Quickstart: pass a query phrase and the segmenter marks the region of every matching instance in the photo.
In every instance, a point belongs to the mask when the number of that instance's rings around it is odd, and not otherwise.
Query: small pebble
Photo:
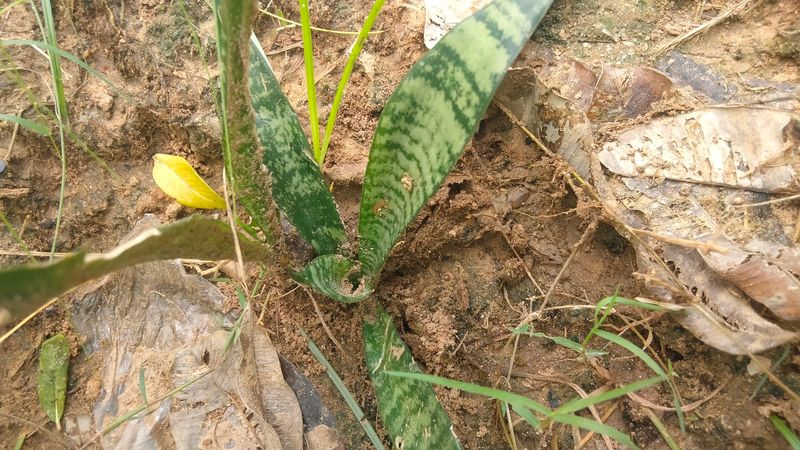
[[[530,193],[527,188],[521,187],[513,187],[507,194],[507,198],[512,208],[518,208],[523,205],[530,195]]]
[[[0,173],[3,173],[6,167],[6,162],[4,160],[0,160]]]

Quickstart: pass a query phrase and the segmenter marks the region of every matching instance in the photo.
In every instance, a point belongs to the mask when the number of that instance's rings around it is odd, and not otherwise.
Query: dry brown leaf
[[[513,71],[508,74],[501,85],[495,99],[505,106],[531,131],[538,136],[554,152],[561,154],[568,163],[586,180],[591,180],[591,173],[589,169],[589,150],[593,145],[591,124],[582,111],[572,103],[541,82],[532,69],[527,68]]]
[[[778,317],[783,320],[800,321],[800,282],[795,274],[787,268],[782,266],[781,262],[785,261],[796,265],[800,264],[800,258],[789,258],[785,256],[779,259],[771,259],[761,253],[745,251],[733,242],[723,237],[715,236],[708,239],[730,250],[725,254],[700,251],[701,255],[708,266],[722,278],[734,284],[753,299],[765,305]]]
[[[604,166],[615,174],[627,177],[665,178],[673,180],[739,187],[765,192],[796,192],[800,187],[800,116],[791,112],[771,109],[739,107],[715,107],[674,117],[663,118],[628,130],[618,136],[616,140],[604,145],[598,156]]]
[[[653,69],[642,67],[626,67],[604,66],[596,87],[588,113],[589,118],[595,121],[606,122],[637,117],[650,111],[653,104],[667,97],[672,89],[673,85],[672,81],[663,74]]]
[[[800,285],[795,271],[800,259],[788,236],[797,215],[797,208],[790,204],[741,207],[742,204],[759,203],[769,199],[768,194],[729,187],[723,182],[740,187],[787,189],[794,185],[798,161],[773,158],[769,164],[763,155],[775,146],[796,154],[794,131],[798,120],[790,113],[765,109],[731,108],[713,108],[673,118],[661,119],[623,132],[616,141],[607,143],[597,157],[605,167],[621,177],[605,177],[603,201],[614,209],[631,227],[650,231],[657,235],[689,240],[710,242],[728,249],[727,254],[705,251],[702,256],[696,249],[675,246],[666,239],[648,241],[671,270],[670,274],[645,248],[639,248],[640,270],[654,274],[647,283],[656,295],[681,307],[672,314],[679,322],[706,343],[729,353],[740,354],[759,352],[797,338],[796,334],[785,330],[760,316],[751,306],[750,297],[766,305],[781,319],[798,320]],[[750,124],[732,132],[746,116],[763,129],[762,137],[754,137]],[[757,163],[764,170],[743,174]],[[693,296],[701,301],[687,303],[686,298]],[[672,295],[682,290],[689,295]],[[745,163],[740,162],[743,157],[751,158]]]

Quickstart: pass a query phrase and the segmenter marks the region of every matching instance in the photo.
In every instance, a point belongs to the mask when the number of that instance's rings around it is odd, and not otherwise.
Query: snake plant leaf
[[[249,86],[258,137],[263,150],[263,161],[272,175],[272,194],[275,202],[304,239],[321,255],[338,253],[341,247],[347,240],[346,232],[330,191],[325,184],[320,168],[313,159],[312,152],[300,123],[288,100],[281,90],[262,48],[255,36],[251,36],[251,46],[249,64]]]
[[[262,169],[262,157],[260,153],[248,86],[248,74],[251,30],[258,9],[255,0],[226,1],[215,0],[213,4],[216,23],[217,50],[220,72],[219,76],[221,105],[218,109],[221,117],[223,157],[229,182],[238,202],[242,204],[255,223],[264,233],[268,242],[274,242],[280,232],[278,216],[272,197],[270,175]]]
[[[451,170],[471,137],[505,73],[548,9],[553,0],[496,0],[451,30],[439,43],[416,63],[392,94],[381,115],[372,144],[362,194],[359,224],[360,250],[359,259],[366,274],[377,274],[397,239]]]
[[[63,334],[58,334],[43,342],[40,351],[38,375],[37,379],[38,395],[40,404],[50,420],[56,423],[57,429],[61,430],[60,422],[64,412],[70,351],[69,343]]]
[[[149,229],[105,254],[88,256],[85,252],[79,252],[54,263],[16,266],[0,271],[0,327],[13,319],[30,313],[53,298],[84,282],[133,265],[158,260],[178,258],[192,258],[208,260],[232,259],[236,258],[232,232],[228,224],[201,216],[192,216],[161,227]],[[239,233],[238,239],[244,260],[262,260],[268,258],[268,248]]]
[[[363,331],[367,366],[376,394],[380,414],[384,424],[391,437],[394,448],[401,448],[406,450],[419,449],[457,449],[461,448],[457,438],[454,434],[450,420],[442,406],[438,401],[430,384],[422,381],[390,376],[385,372],[403,372],[420,373],[418,366],[413,360],[410,351],[402,341],[390,316],[378,305],[374,320],[366,320],[363,325]]]
[[[371,294],[373,289],[368,279],[360,275],[359,264],[341,255],[323,255],[314,259],[301,271],[292,273],[293,278],[300,283],[310,285],[329,298],[346,303],[353,303],[363,300]]]
[[[226,209],[226,201],[216,192],[199,176],[186,159],[175,155],[157,154],[153,156],[154,162],[152,176],[157,186],[166,194],[185,206],[202,209]]]

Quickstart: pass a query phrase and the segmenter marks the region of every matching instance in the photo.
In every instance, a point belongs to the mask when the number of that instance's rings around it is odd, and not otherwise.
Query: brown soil
[[[392,313],[417,362],[430,373],[511,390],[555,407],[577,396],[569,382],[589,393],[605,385],[617,386],[652,376],[643,362],[613,348],[593,365],[548,340],[524,336],[515,341],[509,330],[520,324],[554,284],[545,313],[531,325],[535,331],[580,341],[593,326],[593,304],[616,291],[631,297],[643,291],[630,274],[636,270],[635,255],[624,239],[603,223],[584,235],[599,217],[598,207],[568,181],[566,166],[546,156],[495,107],[491,107],[460,162],[396,247],[383,272],[377,296]],[[201,47],[196,47],[179,2],[137,0],[130,2],[57,2],[56,19],[61,47],[87,61],[128,94],[128,99],[69,63],[64,65],[74,139],[69,140],[65,202],[57,251],[110,249],[144,213],[155,213],[163,223],[195,212],[175,205],[158,191],[149,175],[153,153],[182,154],[217,188],[222,182],[211,91],[202,58],[214,62],[213,21],[204,1],[190,0],[186,14],[200,28]],[[782,391],[768,382],[750,399],[760,378],[746,373],[747,359],[726,355],[704,345],[665,316],[652,316],[624,308],[608,322],[612,330],[648,316],[638,328],[663,360],[671,359],[679,391],[686,404],[715,395],[688,414],[683,434],[673,412],[656,412],[683,448],[782,448],[787,445],[767,420],[769,411],[781,411],[796,428],[799,424]],[[424,50],[422,32],[425,16],[421,1],[387,3],[375,28],[384,31],[370,37],[348,87],[325,168],[349,231],[355,233],[361,180],[374,128],[389,94]],[[581,2],[557,1],[533,39],[557,53],[577,59],[595,70],[608,63],[657,66],[652,48],[735,2],[708,2],[696,21],[696,2],[594,0]],[[316,296],[324,320],[347,351],[343,354],[327,336],[306,293],[296,289],[288,278],[275,278],[257,301],[264,325],[281,353],[312,378],[334,410],[348,448],[368,448],[364,436],[295,330],[302,325],[330,359],[373,423],[381,423],[361,355],[361,306],[347,306]],[[98,362],[82,357],[81,337],[72,332],[67,307],[56,305],[33,320],[2,345],[0,360],[0,448],[11,448],[21,431],[41,430],[28,439],[26,448],[50,448],[63,440],[38,406],[36,390],[37,347],[57,331],[69,334],[77,362],[71,369],[67,413],[90,413],[99,386],[90,380]],[[799,84],[797,37],[800,9],[793,1],[760,1],[752,10],[709,31],[706,35],[681,47],[681,51],[712,67],[730,85],[744,91],[752,79]],[[0,175],[0,207],[30,250],[48,251],[53,240],[60,176],[58,153],[50,140],[20,130],[11,149],[12,125],[0,122],[0,157],[9,165]],[[28,47],[1,48],[0,111],[35,117],[34,107],[52,110],[48,62]],[[278,29],[274,20],[262,14],[255,29],[285,90],[305,127],[308,123],[299,28]],[[466,449],[508,448],[494,402],[472,395],[436,388]],[[315,33],[320,113],[325,118],[353,37]],[[598,408],[609,424],[629,433],[644,448],[668,448],[640,403],[627,398]],[[357,30],[371,2],[318,1],[312,13],[314,25],[328,29]],[[520,424],[515,427],[517,448],[575,448],[573,430],[557,425],[537,432]],[[27,3],[11,9],[0,25],[0,37],[38,39],[38,28]],[[795,391],[800,390],[797,346],[776,373]],[[672,393],[665,385],[639,393],[652,403],[671,408]],[[22,250],[5,228],[0,234],[0,250]],[[299,18],[296,2],[277,2],[286,17]],[[26,260],[13,255],[0,260],[3,265]],[[588,446],[602,448],[602,440],[594,436]],[[775,361],[780,348],[764,355]]]

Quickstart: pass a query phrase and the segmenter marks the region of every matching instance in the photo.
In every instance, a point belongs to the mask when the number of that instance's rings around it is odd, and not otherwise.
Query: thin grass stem
[[[332,107],[326,122],[326,127],[321,149],[317,158],[319,164],[322,165],[329,146],[339,109],[343,98],[345,87],[346,87],[357,59],[360,54],[365,41],[374,24],[375,21],[383,6],[384,0],[376,0],[371,9],[352,47],[335,95],[333,100]]]
[[[308,348],[317,360],[321,364],[326,368],[326,373],[362,427],[375,448],[381,450],[385,448],[376,432],[355,399],[338,374],[320,350],[303,329],[300,327],[299,332],[306,340]]]
[[[274,13],[268,12],[270,11],[263,9],[259,9],[260,12],[281,22],[294,26],[302,26],[302,24]],[[358,35],[361,31],[350,31],[334,30],[311,26],[310,29],[313,31],[342,35]],[[376,34],[383,33],[383,30],[379,30],[375,31],[371,31],[370,34]]]
[[[299,0],[302,30],[302,35],[307,92],[310,125],[312,137],[312,146],[315,159],[320,166],[323,162],[320,146],[319,123],[314,72],[314,63],[312,37],[309,12],[309,5],[308,0]]]
[[[53,260],[59,237],[65,196],[67,167],[66,160],[66,151],[65,128],[69,122],[69,116],[60,63],[60,57],[55,52],[48,49],[47,53],[49,61],[54,88],[55,112],[59,130],[60,181],[58,205],[51,250],[50,261]],[[44,18],[44,27],[42,31],[45,42],[53,47],[58,47],[58,42],[50,0],[42,0],[42,14]],[[35,5],[31,2],[31,6],[41,27]]]

